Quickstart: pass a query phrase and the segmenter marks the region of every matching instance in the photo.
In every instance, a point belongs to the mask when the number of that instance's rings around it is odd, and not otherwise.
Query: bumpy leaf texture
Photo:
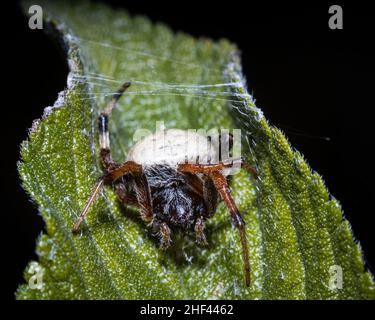
[[[371,275],[365,271],[361,250],[353,237],[349,222],[343,218],[339,203],[329,195],[320,176],[309,168],[302,155],[292,148],[280,130],[270,125],[247,92],[236,47],[225,40],[214,42],[208,39],[195,39],[183,33],[174,33],[163,24],[154,24],[144,17],[132,17],[125,11],[111,9],[103,5],[83,3],[71,5],[43,3],[45,27],[60,40],[66,52],[70,70],[66,90],[60,93],[54,106],[46,108],[43,116],[34,122],[27,141],[23,141],[19,171],[24,187],[38,206],[46,225],[46,233],[41,235],[37,243],[38,262],[31,262],[25,272],[26,284],[21,285],[17,292],[17,299],[291,299],[374,299],[374,283]],[[141,128],[153,132],[162,120],[166,128],[198,129],[235,128],[242,130],[242,152],[259,173],[257,180],[242,171],[231,178],[234,197],[246,221],[250,249],[252,285],[248,288],[244,285],[239,237],[232,225],[226,209],[222,203],[207,227],[208,247],[196,246],[192,235],[174,234],[174,246],[166,252],[159,249],[157,239],[141,221],[136,210],[120,206],[110,186],[104,190],[91,210],[81,234],[74,236],[71,232],[72,225],[87,199],[96,180],[101,174],[98,150],[96,119],[108,100],[122,82],[131,80],[132,87],[121,100],[111,119],[110,126],[112,148],[116,161],[124,161],[128,150],[134,142],[134,133]],[[37,270],[42,280],[37,287],[28,285],[34,282]],[[335,280],[342,270],[342,287]]]

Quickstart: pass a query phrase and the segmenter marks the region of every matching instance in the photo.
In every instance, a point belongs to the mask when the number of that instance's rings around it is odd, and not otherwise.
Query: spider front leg
[[[150,192],[145,174],[144,174],[142,166],[132,161],[128,161],[114,169],[110,171],[99,179],[94,188],[92,193],[85,206],[82,212],[76,221],[73,227],[73,232],[77,232],[81,224],[87,215],[90,208],[93,203],[104,185],[105,184],[110,184],[114,182],[121,177],[128,173],[132,175],[134,179],[134,183],[137,201],[139,205],[142,219],[148,223],[152,222],[153,215],[152,210],[152,206]]]
[[[74,224],[73,228],[73,232],[77,232],[81,224],[87,215],[90,208],[106,182],[110,184],[127,173],[131,173],[134,179],[136,195],[136,200],[128,198],[128,200],[134,204],[137,202],[141,210],[141,216],[145,222],[152,222],[152,209],[150,192],[147,181],[141,166],[131,161],[126,162],[121,165],[112,160],[110,149],[110,142],[108,128],[108,118],[120,97],[126,90],[130,86],[130,82],[126,82],[120,87],[99,117],[98,121],[99,127],[99,133],[100,155],[103,166],[105,170],[106,174],[100,178],[94,187],[92,193],[79,217]],[[123,190],[117,191],[117,192],[124,196]]]
[[[153,218],[153,214],[151,198],[151,192],[149,188],[148,182],[142,166],[133,161],[126,161],[125,163],[112,170],[106,174],[103,178],[106,181],[111,183],[124,176],[125,174],[130,173],[134,182],[134,186],[137,202],[140,209],[140,213],[142,220],[147,223],[151,223]]]
[[[103,166],[105,170],[109,170],[117,167],[118,165],[112,158],[110,150],[110,141],[108,127],[109,117],[111,114],[113,109],[122,95],[130,86],[130,82],[125,82],[117,91],[107,105],[104,111],[100,115],[98,119],[99,135],[100,155]]]
[[[249,253],[245,227],[245,222],[240,213],[233,199],[226,179],[220,171],[230,166],[223,163],[219,163],[217,164],[183,164],[179,165],[178,170],[180,172],[199,173],[206,175],[211,178],[214,185],[217,191],[228,208],[231,215],[232,221],[235,227],[239,230],[240,240],[242,248],[242,254],[244,267],[245,277],[245,282],[248,287],[250,284],[250,272]]]

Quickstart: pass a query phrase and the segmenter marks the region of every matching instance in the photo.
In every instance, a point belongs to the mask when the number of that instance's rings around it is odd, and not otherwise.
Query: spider
[[[213,155],[206,151],[199,150],[195,144],[187,145],[187,142],[195,141],[200,146],[208,143],[206,136],[190,132],[187,140],[187,131],[178,129],[171,129],[160,131],[145,137],[134,145],[130,150],[124,163],[119,165],[111,157],[108,123],[109,116],[119,99],[131,83],[126,81],[114,95],[98,118],[100,153],[104,174],[95,184],[93,191],[80,215],[73,226],[73,232],[77,233],[90,208],[104,185],[114,184],[116,194],[121,203],[139,208],[141,219],[159,233],[162,248],[168,248],[171,244],[171,227],[194,231],[197,243],[207,244],[205,233],[205,221],[214,215],[218,204],[219,195],[228,208],[234,225],[239,230],[245,281],[246,285],[250,286],[250,268],[248,246],[245,230],[245,223],[231,195],[226,176],[228,169],[233,168],[233,160],[230,164],[220,161],[212,164],[210,160]],[[239,158],[240,166],[256,177],[256,170]],[[162,138],[164,144],[158,148],[154,147]],[[211,149],[211,153],[220,154],[220,150]],[[232,139],[228,134],[227,139]]]

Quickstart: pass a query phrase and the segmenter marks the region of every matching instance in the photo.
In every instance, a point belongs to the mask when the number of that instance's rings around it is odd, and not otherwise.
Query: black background
[[[279,4],[269,2],[262,4],[253,1],[207,2],[187,1],[163,2],[139,1],[107,1],[115,8],[124,7],[134,14],[145,14],[154,21],[162,21],[176,31],[181,30],[196,36],[205,36],[216,39],[227,38],[238,45],[242,52],[243,65],[249,88],[271,123],[283,129],[294,147],[304,154],[311,167],[322,175],[331,194],[339,200],[357,238],[363,247],[368,268],[372,270],[375,265],[374,246],[374,213],[373,139],[374,50],[371,46],[374,37],[373,12],[366,3],[328,2],[318,5],[296,3],[283,1]],[[4,280],[8,283],[5,294],[11,299],[18,284],[22,282],[22,273],[28,261],[36,258],[35,251],[36,238],[43,229],[43,220],[38,216],[36,205],[32,204],[21,187],[15,164],[19,158],[19,145],[26,137],[33,120],[40,117],[45,106],[53,104],[59,91],[64,90],[68,69],[60,50],[41,30],[29,30],[27,21],[16,4],[9,15],[10,26],[6,33],[6,49],[10,56],[6,64],[10,69],[7,92],[8,100],[2,125],[4,151],[2,158],[1,180],[2,184],[4,229],[7,274]],[[330,30],[328,26],[328,7],[334,4],[340,4],[344,12],[344,30]],[[331,140],[318,139],[325,135]]]

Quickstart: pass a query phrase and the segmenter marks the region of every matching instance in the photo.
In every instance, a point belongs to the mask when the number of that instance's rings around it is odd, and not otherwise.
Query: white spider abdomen
[[[187,162],[205,164],[218,162],[219,153],[218,146],[211,144],[205,135],[201,135],[194,131],[183,130],[179,129],[170,129],[160,131],[145,137],[134,145],[130,150],[127,157],[127,161],[133,161],[144,166],[150,166],[159,164],[168,165],[175,168],[180,164]]]

